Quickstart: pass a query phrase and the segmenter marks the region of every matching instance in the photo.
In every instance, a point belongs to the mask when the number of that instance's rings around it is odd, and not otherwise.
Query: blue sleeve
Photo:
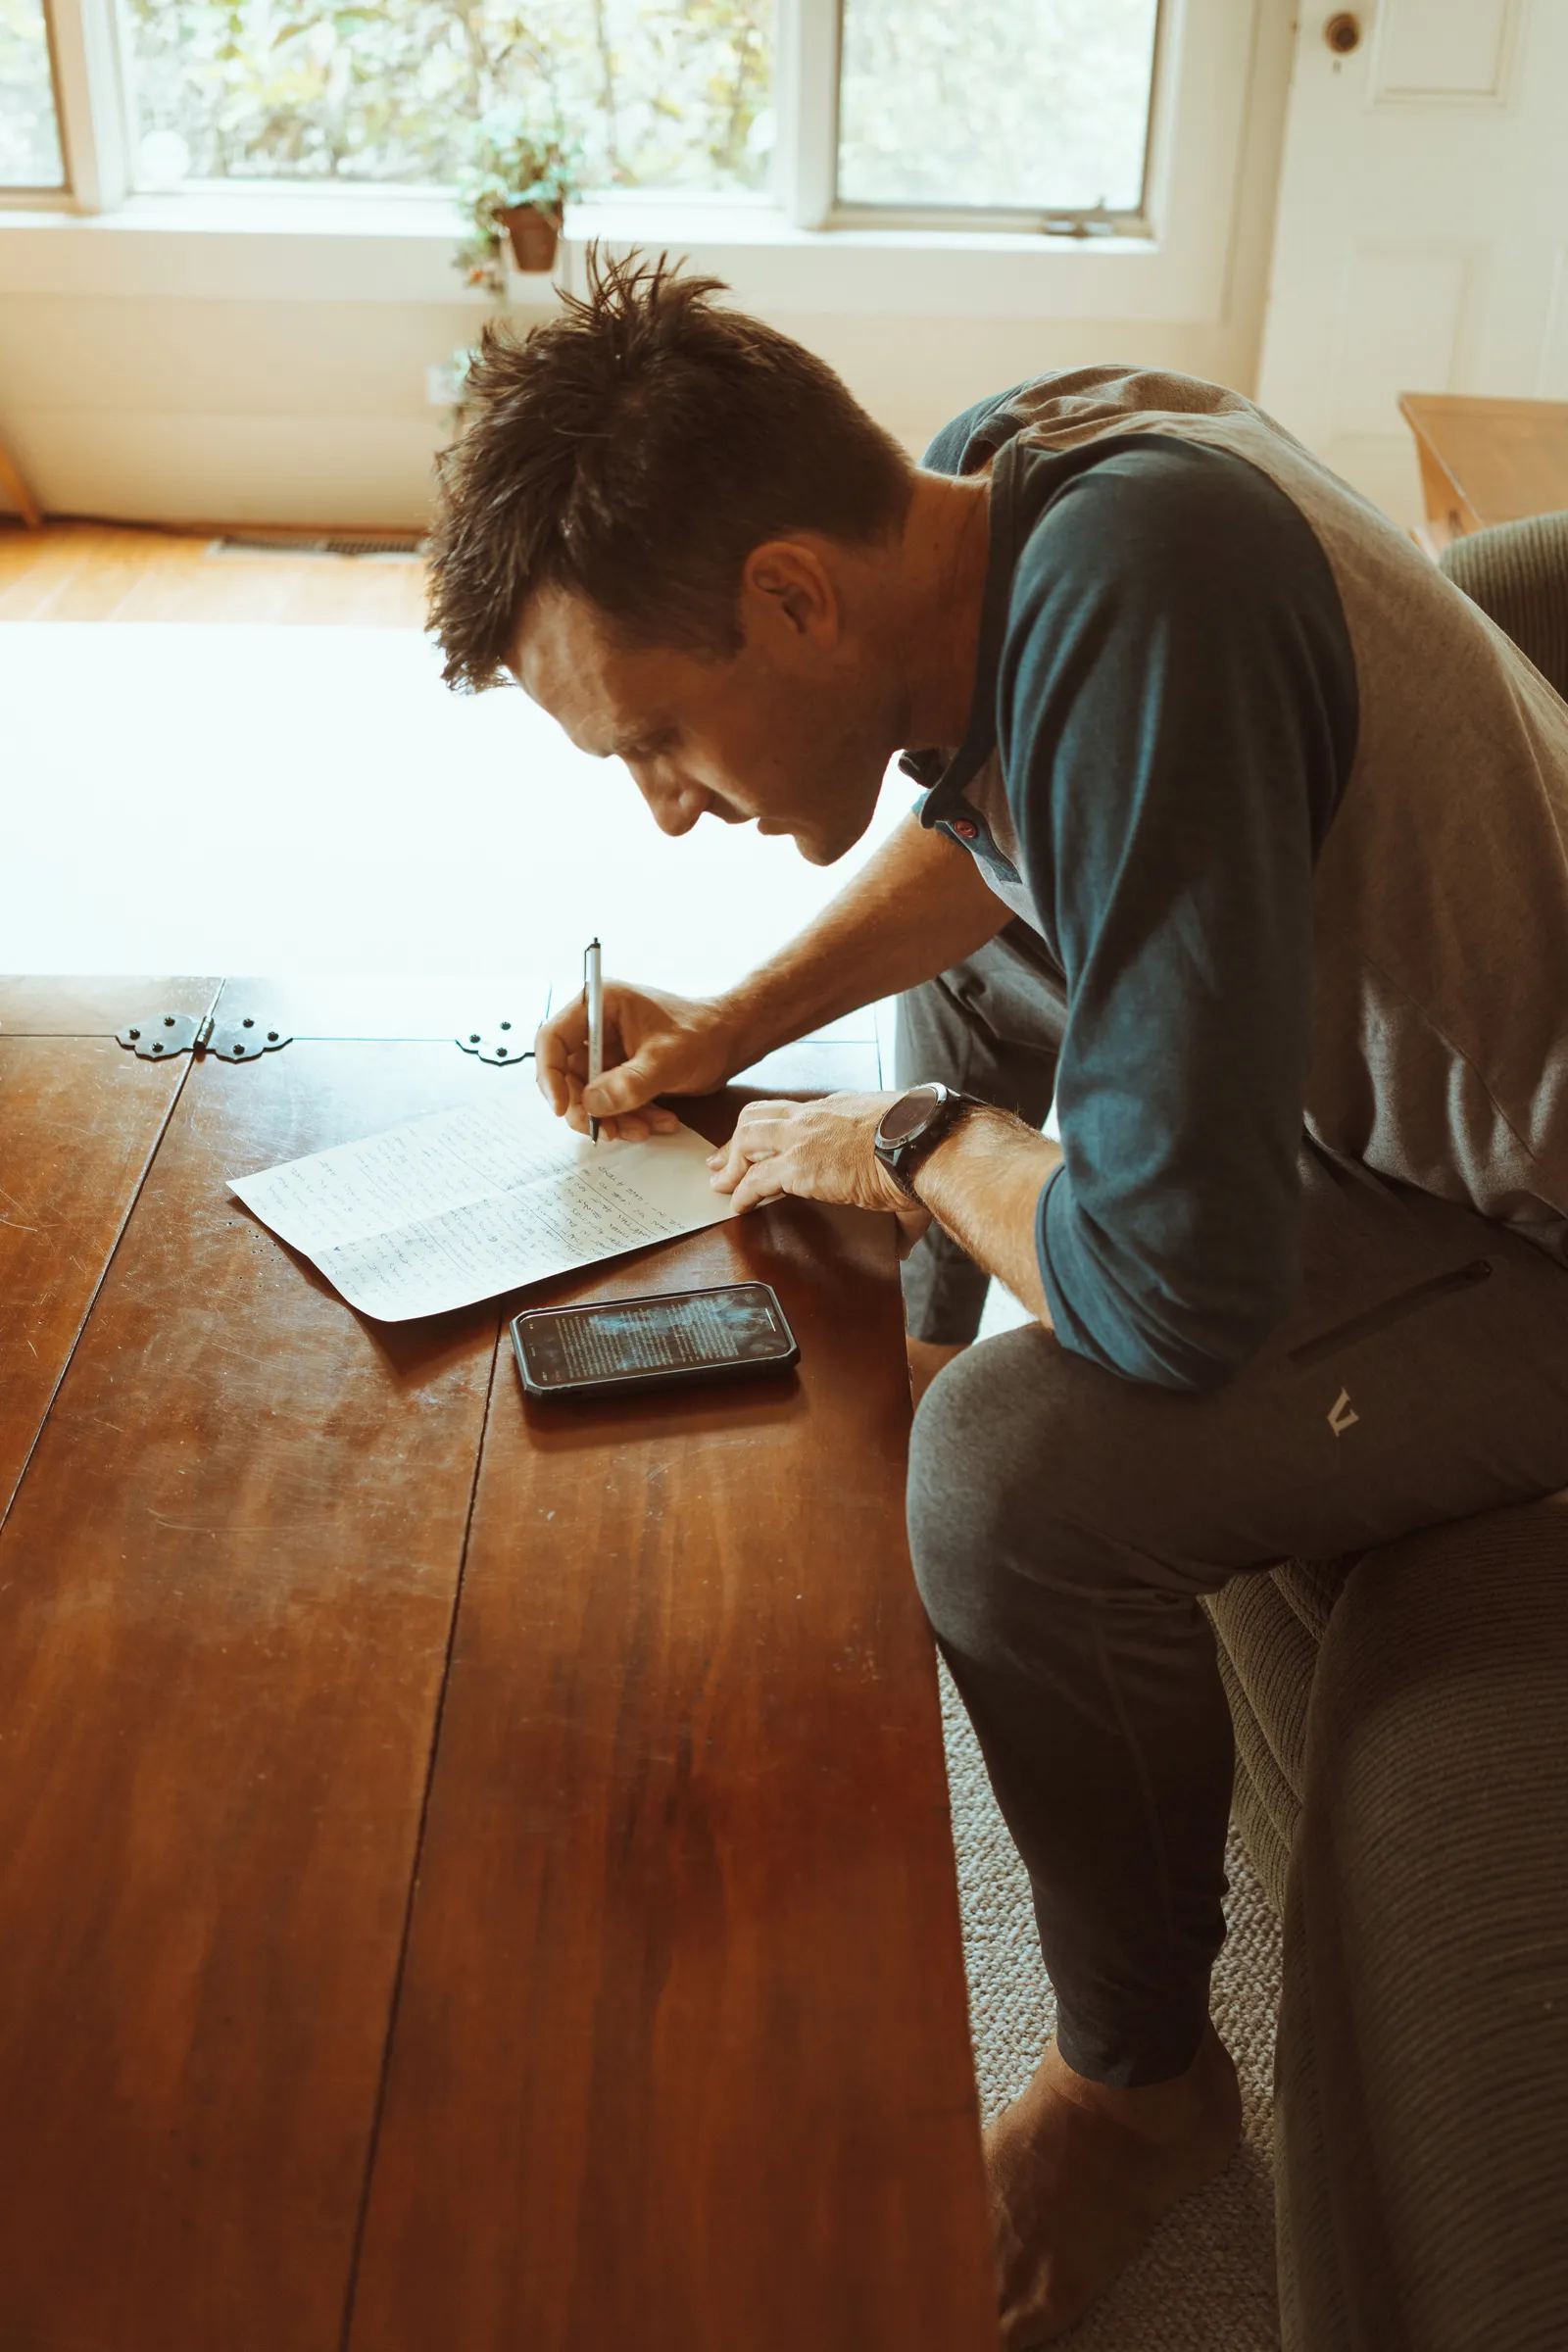
[[[1358,714],[1353,656],[1329,563],[1299,511],[1256,469],[1229,455],[1152,436],[1073,473],[1050,499],[1016,565],[999,682],[999,738],[1026,876],[1064,965],[1070,1002],[1055,1097],[1065,1161],[1042,1193],[1037,1232],[1044,1286],[1055,1330],[1066,1347],[1128,1378],[1183,1391],[1213,1389],[1241,1369],[1282,1318],[1298,1285],[1298,1154],[1311,1027],[1312,866],[1353,759]]]

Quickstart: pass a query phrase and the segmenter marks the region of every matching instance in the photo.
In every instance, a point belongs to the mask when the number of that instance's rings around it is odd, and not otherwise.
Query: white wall
[[[196,255],[194,238],[163,238],[175,261],[124,263],[132,240],[64,222],[6,225],[0,214],[0,429],[48,511],[133,519],[416,526],[425,513],[430,460],[443,435],[442,415],[426,406],[426,368],[473,338],[484,308],[443,282],[444,256],[427,239],[416,300],[395,296],[338,263],[329,292],[294,299],[287,262],[246,272],[243,296],[225,284],[216,254]],[[1289,0],[1258,0],[1246,83],[1245,132],[1226,232],[1209,258],[1213,291],[1195,318],[1111,316],[1101,299],[1097,318],[913,315],[906,310],[753,306],[828,358],[871,410],[915,450],[948,416],[990,391],[1050,368],[1113,358],[1173,367],[1250,391],[1256,374],[1290,57]],[[1117,257],[1095,255],[1100,284]]]
[[[1333,466],[1404,525],[1424,516],[1414,440],[1396,405],[1401,392],[1568,400],[1568,0],[1528,7],[1515,0],[1384,0],[1357,50],[1340,58],[1324,43],[1321,15],[1303,11],[1292,88],[1260,389],[1265,406]]]

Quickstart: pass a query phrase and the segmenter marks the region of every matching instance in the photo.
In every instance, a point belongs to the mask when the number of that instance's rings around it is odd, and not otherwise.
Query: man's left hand
[[[709,1161],[715,1189],[731,1195],[739,1211],[784,1195],[894,1213],[900,1221],[902,1249],[912,1247],[931,1221],[927,1212],[912,1201],[874,1155],[873,1141],[881,1116],[898,1094],[839,1094],[804,1103],[762,1101],[744,1108],[728,1145],[713,1153]]]

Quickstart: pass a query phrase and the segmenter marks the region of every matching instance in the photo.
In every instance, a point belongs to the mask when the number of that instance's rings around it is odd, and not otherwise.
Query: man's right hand
[[[603,1074],[586,1102],[588,1063],[586,1001],[581,993],[541,1027],[534,1042],[538,1084],[558,1114],[578,1132],[587,1133],[590,1113],[599,1117],[603,1136],[635,1142],[676,1128],[675,1115],[656,1104],[660,1094],[693,1095],[710,1092],[752,1058],[735,1018],[719,1002],[690,1000],[611,980],[605,983]]]
[[[913,987],[968,956],[1002,930],[1009,916],[965,850],[912,815],[905,819],[830,906],[771,959],[720,1000],[701,1001],[607,982],[604,1073],[588,1108],[586,1011],[581,995],[546,1022],[535,1039],[540,1089],[576,1131],[586,1132],[590,1108],[608,1135],[637,1141],[677,1124],[655,1104],[658,1095],[710,1092],[770,1051],[847,1012]]]

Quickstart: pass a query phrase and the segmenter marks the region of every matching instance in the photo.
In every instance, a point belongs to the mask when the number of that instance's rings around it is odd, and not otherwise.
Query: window
[[[744,209],[803,227],[1148,232],[1159,187],[1171,187],[1169,142],[1151,180],[1151,121],[1166,122],[1192,59],[1211,86],[1236,80],[1236,44],[1254,0],[1187,0],[1177,67],[1160,58],[1160,0],[0,0],[0,191],[65,190],[62,148],[70,146],[78,210],[112,210],[125,195],[229,185],[442,189],[462,171],[470,126],[489,114],[527,113],[560,122],[583,149],[582,188],[596,203],[686,200],[733,211],[737,237]],[[1192,118],[1183,172],[1196,189],[1203,177],[1205,140]]]
[[[842,205],[1129,215],[1142,209],[1158,0],[842,0],[837,193]]]
[[[54,190],[64,187],[65,177],[57,117],[48,25],[42,0],[0,0],[0,187],[24,190]]]
[[[738,194],[766,188],[772,141],[772,0],[525,0],[521,11],[510,0],[127,0],[139,180],[166,186],[187,177],[444,183],[461,169],[466,126],[492,111],[520,103],[552,114],[582,139],[588,184]]]
[[[190,179],[445,183],[461,169],[466,126],[494,109],[527,105],[552,114],[582,139],[587,187],[757,200],[800,179],[795,146],[824,158],[828,175],[797,216],[917,213],[1137,217],[1143,205],[1158,0],[122,0],[131,79],[132,175],[141,186],[170,187]],[[776,58],[804,60],[781,129]],[[0,8],[36,7],[39,0],[0,0]]]

